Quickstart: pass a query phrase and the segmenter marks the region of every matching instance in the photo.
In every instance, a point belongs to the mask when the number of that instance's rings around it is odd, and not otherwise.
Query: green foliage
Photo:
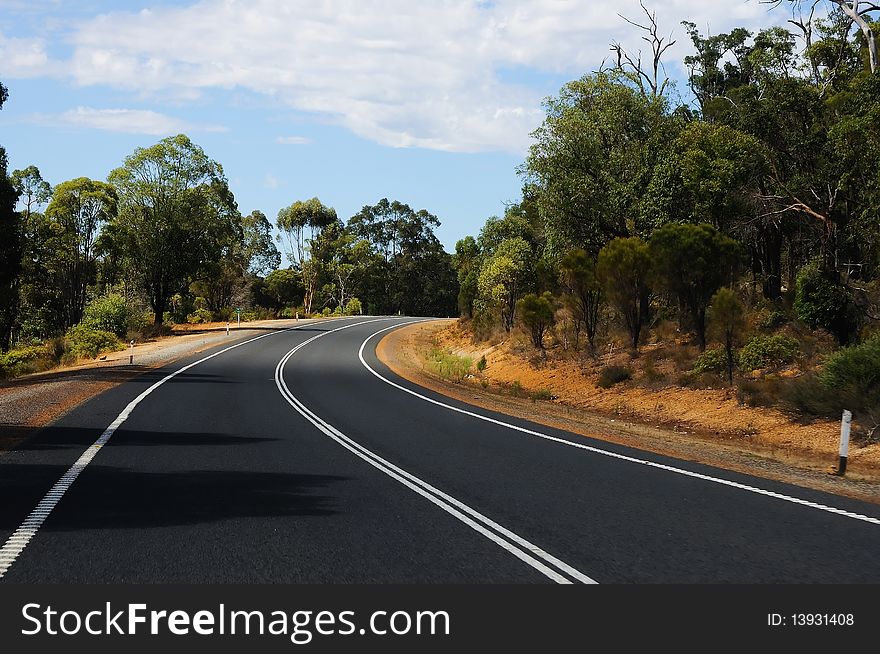
[[[487,367],[487,361],[485,355],[483,355],[478,361],[476,366],[479,373],[480,372],[484,372]]]
[[[543,341],[545,333],[555,322],[555,314],[552,297],[549,291],[540,296],[532,293],[526,295],[517,302],[517,312],[521,321],[529,332],[533,345],[539,349],[544,349]]]
[[[459,356],[446,351],[438,347],[434,347],[427,353],[426,362],[428,369],[444,379],[447,379],[459,383],[467,376],[473,363],[471,358]]]
[[[598,378],[597,385],[603,389],[607,389],[617,384],[632,378],[632,373],[630,369],[626,367],[615,365],[602,367]]]
[[[841,344],[847,344],[858,327],[857,316],[846,288],[842,286],[836,278],[836,273],[824,270],[818,260],[814,260],[802,268],[797,277],[794,307],[799,319],[812,328],[822,327],[836,336]]]
[[[786,390],[784,401],[790,410],[803,414],[837,418],[845,408],[852,411],[856,419],[864,422],[869,430],[869,435],[875,434],[880,427],[880,336],[875,336],[860,345],[846,347],[831,355],[818,375],[810,375],[793,381]]]
[[[859,412],[880,408],[880,335],[876,335],[860,345],[843,348],[829,357],[819,375],[819,379],[824,386],[839,393],[852,410]]]
[[[741,350],[739,354],[739,364],[742,369],[748,371],[778,367],[793,362],[798,355],[800,348],[798,341],[782,334],[754,336]]]
[[[213,316],[212,312],[205,308],[197,308],[191,313],[187,315],[186,319],[188,324],[203,324],[213,322]],[[244,314],[241,319],[246,320]]]
[[[543,123],[533,134],[535,142],[521,171],[535,192],[537,205],[544,227],[549,251],[553,254],[564,252],[572,247],[582,247],[594,255],[612,238],[643,234],[645,230],[633,220],[640,215],[639,206],[656,161],[661,157],[676,128],[675,122],[667,115],[665,98],[643,96],[624,74],[606,71],[592,74],[566,84],[557,96],[546,100],[546,116]]]
[[[108,293],[92,300],[85,308],[82,323],[93,330],[110,332],[119,337],[125,337],[129,328],[130,318],[130,313],[124,297],[116,293]]]
[[[83,324],[79,324],[70,328],[66,334],[66,350],[68,355],[74,358],[94,358],[103,353],[124,349],[124,345],[114,333],[102,330],[97,330]]]
[[[500,317],[505,330],[509,332],[514,324],[516,312],[516,302],[526,290],[531,280],[533,252],[529,243],[520,237],[504,239],[497,247],[492,255],[485,259],[481,268],[478,281],[479,297],[483,305]]]
[[[739,246],[734,240],[725,236],[710,224],[669,223],[654,232],[650,241],[650,250],[653,263],[653,275],[657,286],[670,292],[690,314],[700,348],[704,351],[706,344],[706,312],[715,292],[722,285],[731,281],[739,258]]]
[[[708,311],[711,330],[717,333],[724,344],[724,349],[727,375],[729,383],[733,383],[733,371],[737,364],[734,349],[745,327],[744,308],[734,292],[727,288],[721,288],[713,296]]]
[[[577,349],[581,326],[585,331],[591,348],[595,348],[595,338],[598,330],[600,314],[603,301],[602,284],[597,273],[595,260],[582,248],[573,248],[563,258],[560,265],[560,277],[564,293],[564,300],[572,315],[575,327],[575,347]]]
[[[619,312],[630,335],[631,346],[634,350],[638,348],[642,327],[644,323],[649,291],[648,283],[652,263],[648,244],[637,237],[614,239],[601,249],[598,256],[597,273],[602,283],[610,304]]]
[[[209,158],[203,150],[183,134],[167,138],[148,148],[137,148],[108,178],[119,197],[119,213],[112,225],[111,240],[125,262],[128,270],[146,295],[155,314],[155,323],[160,323],[171,295],[189,280],[223,257],[224,253],[242,238],[241,217],[220,164]]]
[[[45,347],[41,346],[26,346],[12,349],[5,353],[0,353],[0,378],[12,378],[30,372],[35,363],[47,357],[47,352]]]
[[[344,308],[343,314],[348,316],[359,315],[363,313],[363,309],[361,301],[358,298],[354,297],[349,299]]]
[[[715,373],[720,375],[728,373],[728,361],[726,349],[724,347],[706,349],[695,361],[693,369],[694,373]]]
[[[761,328],[767,330],[773,330],[785,324],[789,321],[789,316],[785,311],[779,310],[774,310],[768,314],[761,320],[760,325]]]

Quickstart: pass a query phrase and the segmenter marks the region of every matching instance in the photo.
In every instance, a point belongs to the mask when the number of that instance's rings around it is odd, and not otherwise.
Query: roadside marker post
[[[241,313],[242,309],[238,306],[235,310],[237,315],[237,328],[240,329],[241,317]]]
[[[130,342],[130,365],[133,364],[133,354],[131,354],[131,352],[133,349],[135,342],[133,339]]]
[[[230,332],[230,325],[229,321],[227,321],[226,326],[226,335],[228,336]]]
[[[838,470],[837,474],[841,476],[845,475],[847,464],[848,452],[850,435],[852,418],[852,413],[848,410],[844,410],[842,415],[840,441]]]

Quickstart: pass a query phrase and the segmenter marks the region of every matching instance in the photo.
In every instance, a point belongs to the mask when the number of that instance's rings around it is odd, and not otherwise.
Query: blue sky
[[[82,175],[102,179],[138,146],[147,146],[168,135],[185,132],[223,166],[242,213],[260,208],[272,221],[281,207],[317,195],[344,219],[385,196],[431,211],[442,220],[438,235],[449,251],[459,237],[477,232],[485,219],[518,199],[521,182],[516,173],[529,144],[529,132],[541,122],[540,102],[566,82],[599,67],[612,40],[637,51],[640,35],[616,14],[640,19],[638,1],[510,0],[440,0],[424,2],[397,0],[201,0],[114,2],[99,0],[0,0],[0,79],[9,89],[11,97],[0,113],[0,144],[7,148],[11,170],[35,163],[51,184]],[[690,51],[680,21],[687,19],[716,34],[739,25],[753,28],[784,22],[789,8],[773,10],[755,0],[715,3],[677,0],[655,4],[659,25],[677,41],[666,57],[671,77],[681,78],[680,59]]]

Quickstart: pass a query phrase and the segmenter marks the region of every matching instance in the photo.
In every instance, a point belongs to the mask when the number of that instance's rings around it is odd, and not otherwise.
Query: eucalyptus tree
[[[46,217],[55,228],[55,267],[59,274],[56,281],[62,302],[62,327],[70,327],[80,321],[86,304],[88,287],[95,282],[97,253],[96,242],[102,228],[117,216],[117,198],[115,188],[107,183],[82,177],[64,182],[56,186],[46,211]]]
[[[161,323],[171,295],[186,289],[190,280],[198,275],[205,265],[222,257],[229,243],[240,236],[240,215],[220,164],[208,157],[203,149],[183,134],[166,138],[149,148],[137,148],[108,178],[118,193],[119,209],[113,233],[133,275],[145,293],[154,312],[156,324]]]
[[[337,225],[339,221],[335,209],[326,206],[316,197],[303,201],[297,201],[279,211],[276,222],[289,259],[300,272],[304,291],[304,307],[306,314],[311,313],[313,304],[326,263],[320,256],[315,256],[316,241],[325,230],[332,225]]]

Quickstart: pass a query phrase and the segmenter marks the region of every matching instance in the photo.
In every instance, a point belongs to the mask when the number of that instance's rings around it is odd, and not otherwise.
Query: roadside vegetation
[[[518,356],[523,365],[552,377],[556,362],[578,362],[583,378],[604,389],[729,389],[742,404],[777,408],[797,420],[837,417],[845,407],[855,412],[857,437],[867,444],[880,438],[880,75],[861,24],[878,18],[878,8],[868,6],[858,18],[846,13],[840,3],[824,18],[795,12],[792,27],[703,35],[694,23],[683,23],[694,48],[683,63],[689,72],[687,93],[662,76],[663,67],[614,46],[618,62],[565,85],[545,106],[546,116],[519,171],[523,182],[522,199],[456,245],[454,262],[458,277],[461,325],[487,363],[475,376],[485,386],[495,357]],[[639,28],[660,65],[666,44],[652,14],[646,9]]]

